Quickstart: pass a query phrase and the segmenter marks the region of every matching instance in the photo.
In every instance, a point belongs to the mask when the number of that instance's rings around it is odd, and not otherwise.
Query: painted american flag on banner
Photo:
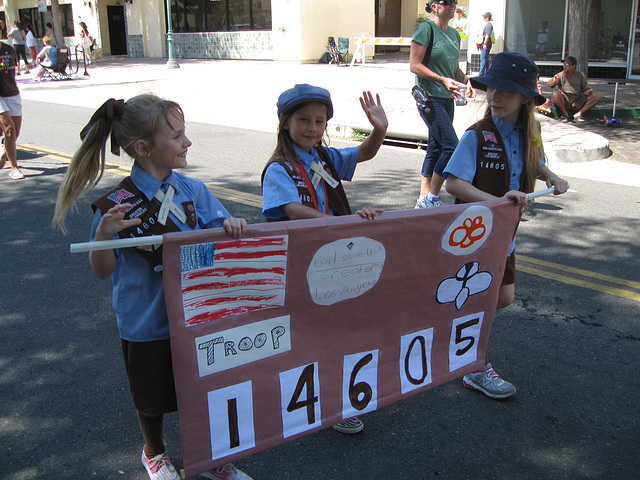
[[[192,326],[252,311],[284,306],[286,279],[286,270],[288,243],[288,235],[248,239],[230,240],[191,245],[180,246],[181,282],[183,306],[186,326]]]

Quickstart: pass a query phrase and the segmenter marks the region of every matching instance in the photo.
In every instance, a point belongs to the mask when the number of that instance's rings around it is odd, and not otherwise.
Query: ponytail
[[[62,184],[58,192],[57,200],[52,223],[53,228],[57,227],[66,234],[65,220],[69,210],[76,207],[76,200],[95,187],[103,176],[106,154],[106,142],[111,132],[113,119],[100,118],[89,124],[83,130],[83,137],[81,145],[72,158]]]

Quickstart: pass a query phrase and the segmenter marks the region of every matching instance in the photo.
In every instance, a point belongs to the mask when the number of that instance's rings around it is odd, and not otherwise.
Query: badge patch
[[[197,222],[195,209],[193,201],[182,202],[182,205],[187,217],[187,221],[190,227],[194,230],[197,225]]]
[[[494,133],[489,131],[483,131],[483,136],[485,141],[490,141],[496,143],[497,143],[497,139]]]
[[[134,194],[124,189],[119,189],[108,196],[107,198],[112,201],[118,204],[120,204],[125,200],[129,198],[134,196]]]

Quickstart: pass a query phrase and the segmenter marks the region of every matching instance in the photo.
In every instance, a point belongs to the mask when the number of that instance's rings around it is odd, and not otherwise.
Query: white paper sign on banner
[[[449,369],[451,372],[470,364],[477,360],[478,343],[480,336],[484,312],[481,312],[458,318],[453,320],[449,346]]]
[[[251,380],[243,383],[212,391],[208,393],[208,404],[212,460],[220,458],[255,447],[255,440],[252,385]]]
[[[378,281],[382,272],[386,257],[386,251],[382,243],[365,237],[357,237],[338,240],[322,246],[315,254],[307,270],[307,280],[310,293],[314,302],[319,305],[328,306],[348,299],[357,298],[373,288]]]
[[[242,365],[283,353],[291,350],[290,316],[284,316],[270,319],[196,338],[195,341],[198,366],[200,377],[223,371]]]
[[[342,418],[350,418],[357,415],[377,410],[378,387],[377,389],[378,369],[378,350],[371,351],[345,356],[343,366],[343,384],[342,389],[343,403]]]
[[[286,438],[320,426],[322,422],[320,403],[320,391],[318,367],[318,362],[299,367],[280,373],[281,405],[283,428],[283,437]]]
[[[400,337],[400,358],[399,367],[401,383],[401,392],[404,394],[432,383],[431,362],[431,358],[433,339],[433,328],[429,328],[424,330]]]

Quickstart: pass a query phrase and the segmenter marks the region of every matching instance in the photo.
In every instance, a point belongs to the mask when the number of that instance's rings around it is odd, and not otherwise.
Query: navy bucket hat
[[[318,102],[327,105],[328,110],[327,115],[327,120],[331,119],[333,115],[333,107],[329,92],[325,89],[307,84],[298,84],[282,93],[277,100],[278,118],[282,117],[293,110],[297,107],[310,102]]]
[[[515,52],[502,52],[494,56],[486,75],[478,77],[471,78],[471,83],[474,88],[486,91],[487,87],[505,91],[516,92],[521,94],[528,98],[533,98],[538,106],[545,102],[544,96],[540,95],[537,89],[537,79],[539,72],[538,68],[531,58],[523,54]]]

